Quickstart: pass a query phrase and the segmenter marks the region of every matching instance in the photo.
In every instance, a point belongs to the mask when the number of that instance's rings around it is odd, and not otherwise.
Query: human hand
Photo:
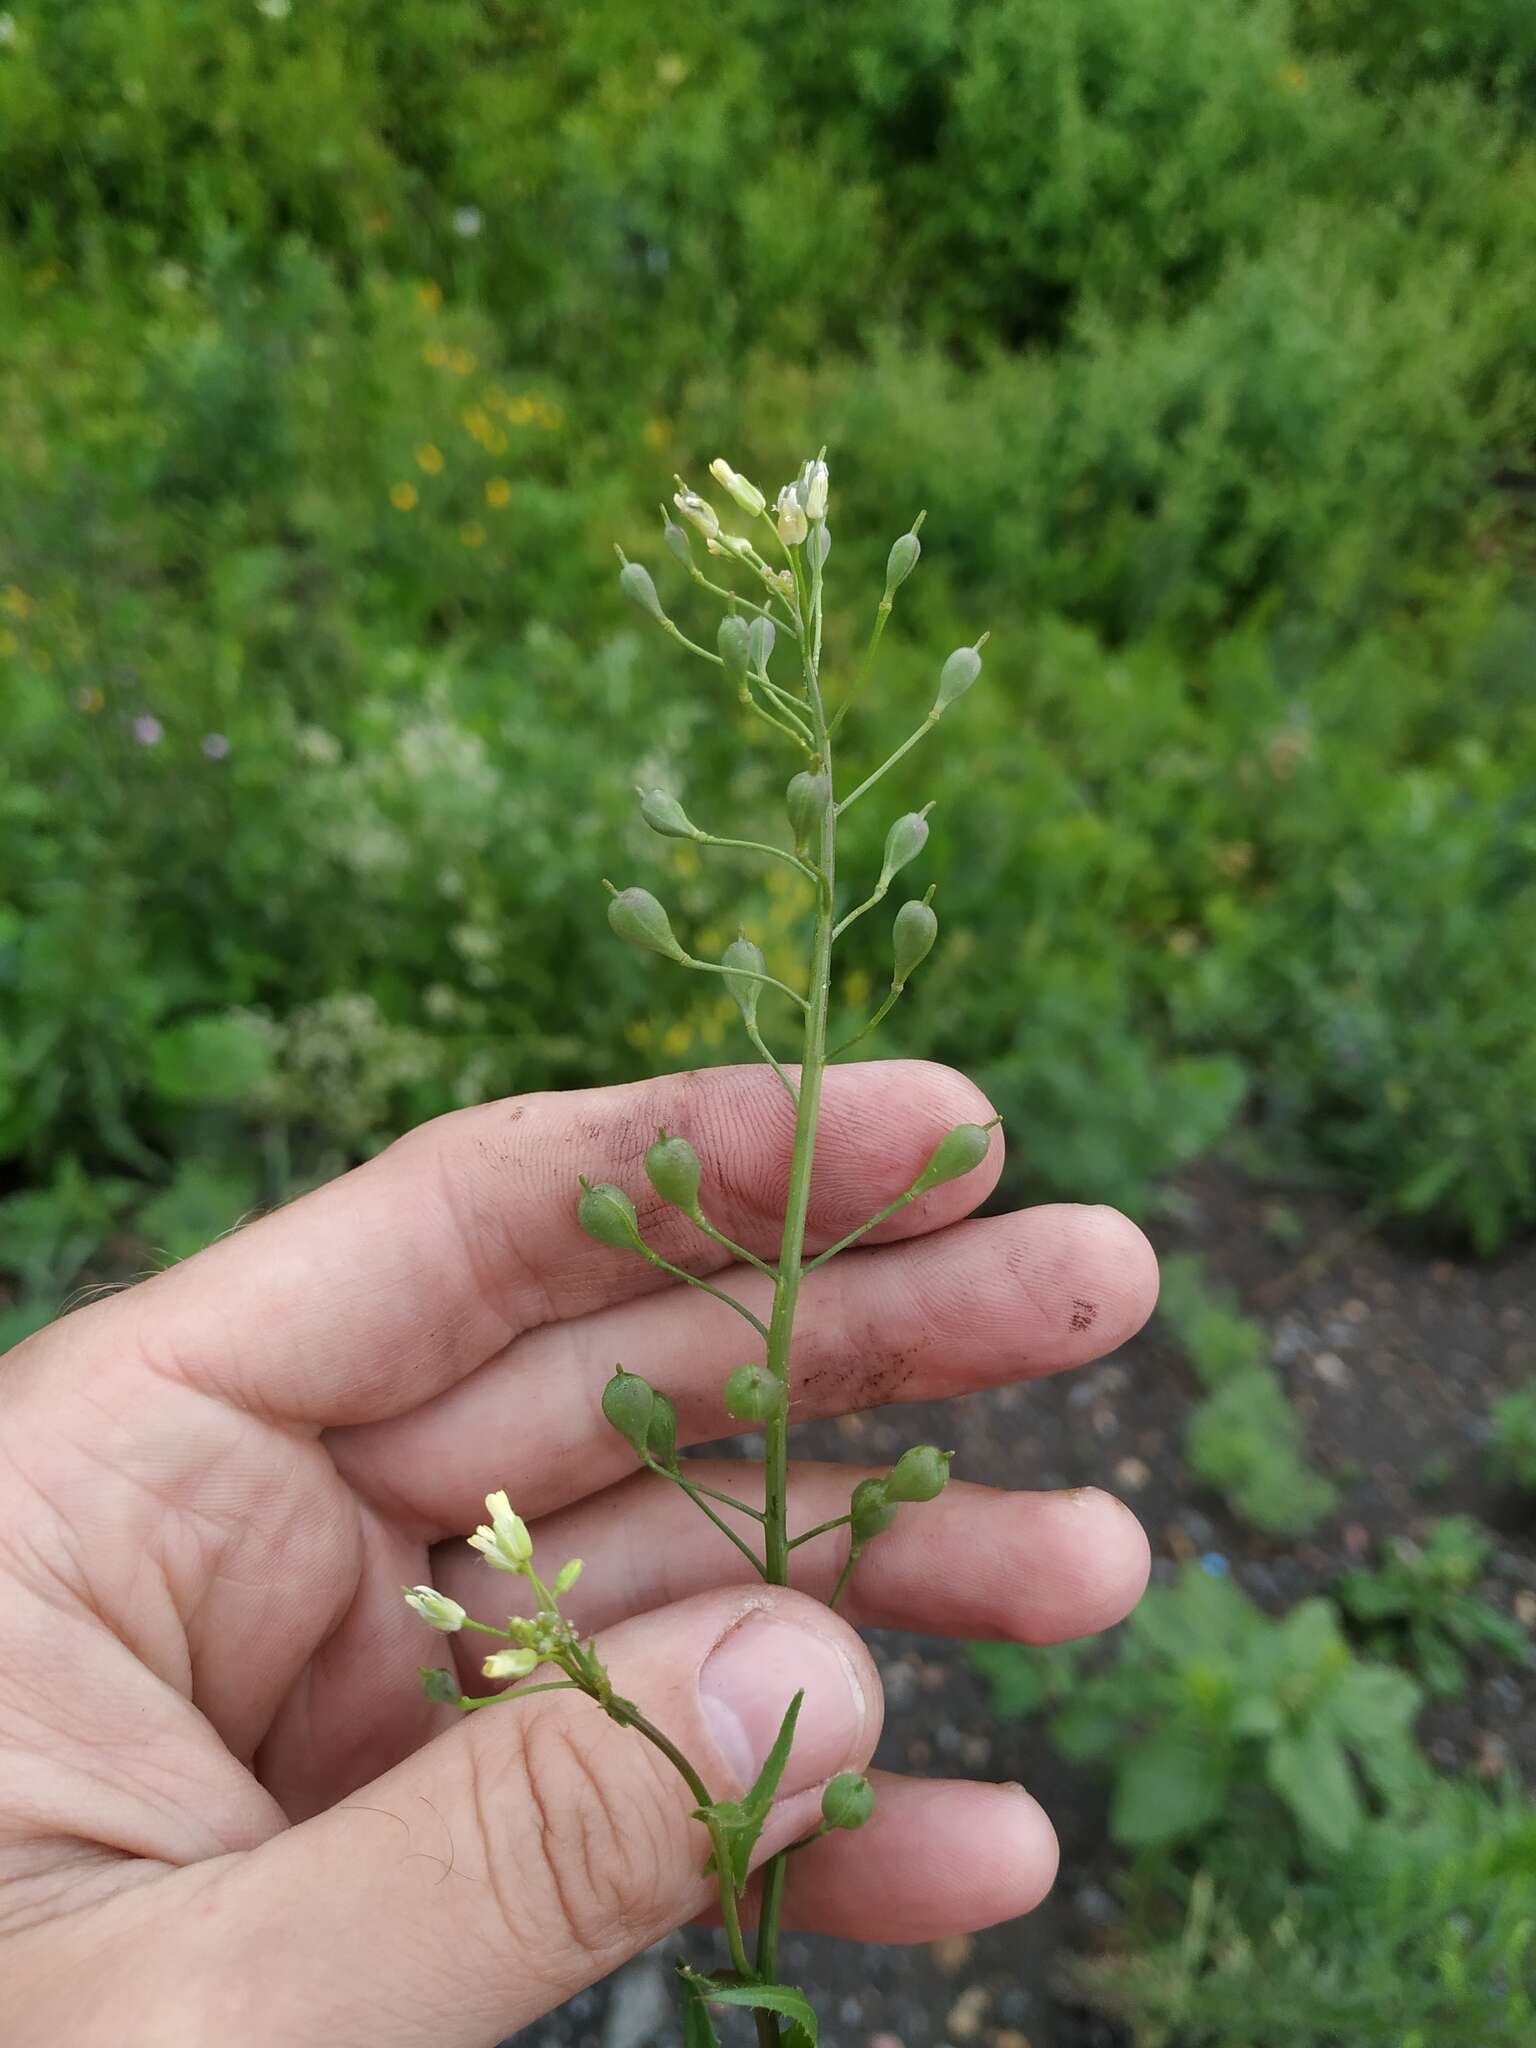
[[[720,1798],[745,1789],[795,1688],[807,1689],[794,1750],[758,1861],[813,1829],[825,1778],[867,1763],[881,1723],[876,1671],[848,1622],[821,1607],[842,1562],[835,1537],[795,1551],[797,1592],[765,1588],[674,1488],[632,1468],[598,1404],[616,1359],[674,1396],[685,1441],[719,1433],[719,1381],[740,1347],[731,1311],[586,1241],[574,1220],[575,1171],[638,1185],[638,1160],[660,1123],[687,1133],[710,1173],[720,1225],[751,1250],[769,1253],[787,1169],[792,1111],[771,1073],[728,1069],[614,1089],[521,1098],[437,1120],[356,1171],[133,1290],[82,1309],[19,1347],[0,1375],[0,2032],[11,2048],[281,2044],[292,2048],[485,2048],[708,1906],[700,1833],[668,1765],[580,1696],[553,1693],[462,1718],[423,1699],[414,1668],[442,1648],[399,1598],[422,1580],[483,1608],[483,1570],[461,1540],[503,1486],[549,1555],[587,1561],[566,1611],[600,1642],[616,1683],[701,1764]],[[1139,1328],[1155,1298],[1155,1264],[1140,1232],[1109,1210],[1060,1206],[962,1221],[997,1180],[998,1137],[986,1167],[920,1200],[806,1284],[794,1363],[795,1420],[890,1399],[925,1400],[1086,1362]],[[1148,1552],[1134,1517],[1104,1494],[1007,1495],[957,1482],[873,1546],[849,1589],[850,1621],[961,1636],[1060,1641],[1116,1622],[1140,1596]],[[1015,1788],[887,1777],[862,1835],[832,1835],[793,1859],[786,1921],[855,1939],[928,1940],[1028,1911],[1052,1880],[1055,1842],[1040,1808]],[[896,1062],[832,1070],[827,1082],[809,1241],[827,1244],[914,1177],[943,1130],[989,1113],[970,1084],[942,1068]],[[855,1470],[801,1465],[790,1494],[801,1527],[842,1511]],[[709,1247],[659,1203],[646,1233],[675,1262],[709,1272]],[[744,1268],[728,1284],[750,1304],[761,1276]]]

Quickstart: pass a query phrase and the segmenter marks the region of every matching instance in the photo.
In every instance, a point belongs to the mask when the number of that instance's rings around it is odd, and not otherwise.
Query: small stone
[[[1074,1896],[1074,1905],[1083,1918],[1098,1927],[1112,1926],[1121,1918],[1121,1910],[1112,1895],[1101,1886],[1089,1884],[1080,1888]]]
[[[1327,1385],[1336,1388],[1344,1387],[1350,1379],[1349,1369],[1337,1352],[1325,1351],[1316,1355],[1311,1361],[1311,1368],[1314,1374]]]
[[[1360,1558],[1368,1551],[1370,1543],[1370,1533],[1364,1526],[1358,1523],[1352,1523],[1345,1526],[1342,1531],[1342,1538],[1348,1554],[1353,1558]]]
[[[1521,1624],[1529,1628],[1536,1627],[1536,1593],[1523,1590],[1515,1595],[1513,1603],[1514,1614]]]
[[[961,1759],[967,1770],[982,1771],[990,1762],[992,1754],[992,1742],[984,1735],[971,1735],[965,1739],[961,1752]]]
[[[1357,1297],[1348,1300],[1343,1304],[1341,1313],[1350,1323],[1357,1324],[1363,1323],[1370,1317],[1371,1311],[1369,1303]]]
[[[947,2021],[948,2032],[955,2039],[963,2042],[979,2038],[990,1999],[990,1991],[984,1985],[972,1985],[965,1989],[951,2007]]]
[[[994,2030],[990,2037],[991,2048],[1033,2048],[1029,2037],[1017,2029],[1005,2028]]]
[[[974,1950],[975,1944],[974,1937],[967,1935],[957,1935],[940,1939],[930,1945],[930,1954],[938,1968],[947,1974],[955,1974],[967,1964]]]
[[[1509,1767],[1509,1753],[1507,1743],[1498,1735],[1485,1732],[1478,1737],[1475,1761],[1475,1768],[1479,1776],[1487,1780],[1502,1779]]]
[[[1196,1555],[1196,1547],[1183,1527],[1175,1524],[1168,1527],[1165,1533],[1165,1542],[1167,1550],[1180,1563],[1186,1562]]]
[[[867,2048],[907,2048],[900,2036],[888,2032],[877,2032],[869,2035]]]
[[[1143,1490],[1150,1481],[1152,1475],[1149,1466],[1139,1457],[1125,1457],[1118,1462],[1114,1469],[1115,1482],[1125,1491],[1133,1493]]]

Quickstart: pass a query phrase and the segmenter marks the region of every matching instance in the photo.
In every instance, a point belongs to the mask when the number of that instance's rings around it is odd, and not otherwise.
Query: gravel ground
[[[956,1471],[969,1479],[1039,1489],[1099,1483],[1121,1493],[1146,1523],[1161,1577],[1189,1557],[1216,1551],[1261,1605],[1285,1608],[1374,1551],[1376,1540],[1456,1510],[1477,1513],[1499,1536],[1484,1594],[1528,1623],[1536,1619],[1536,1528],[1520,1502],[1489,1487],[1482,1461],[1490,1401],[1536,1372],[1536,1249],[1526,1247],[1493,1266],[1452,1261],[1354,1232],[1350,1216],[1324,1197],[1276,1202],[1217,1169],[1184,1185],[1178,1224],[1153,1230],[1161,1252],[1196,1249],[1271,1331],[1273,1360],[1309,1430],[1313,1458],[1341,1487],[1342,1509],[1312,1542],[1289,1546],[1254,1536],[1193,1483],[1178,1448],[1195,1383],[1156,1325],[1110,1359],[1079,1373],[931,1408],[898,1406],[803,1431],[803,1452],[879,1461],[926,1437],[957,1447]],[[889,1633],[873,1643],[886,1680],[888,1714],[880,1764],[1026,1782],[1052,1813],[1063,1845],[1055,1894],[1032,1918],[968,1939],[913,1949],[873,1949],[791,1938],[785,1973],[813,1996],[829,2048],[1125,2048],[1120,2029],[1062,2004],[1051,1989],[1054,1958],[1112,1939],[1118,1915],[1097,1784],[1056,1757],[1036,1727],[996,1721],[959,1648]],[[1422,1734],[1439,1765],[1496,1774],[1510,1764],[1536,1780],[1533,1674],[1483,1669],[1464,1700],[1427,1713]],[[635,2048],[676,2038],[666,1953],[646,1957],[518,2038],[531,2048]]]

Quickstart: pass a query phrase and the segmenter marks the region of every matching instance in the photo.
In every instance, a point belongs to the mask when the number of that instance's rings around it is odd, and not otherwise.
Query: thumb
[[[552,1693],[475,1712],[348,1801],[245,1855],[206,1901],[197,1932],[196,1982],[216,1987],[203,2038],[365,2048],[486,2048],[707,1908],[715,1886],[701,1875],[709,1847],[684,1780],[650,1742],[577,1693]],[[739,1797],[756,1777],[795,1690],[806,1693],[786,1771],[755,1862],[815,1828],[822,1784],[836,1772],[868,1762],[882,1713],[876,1671],[859,1638],[821,1605],[788,1590],[737,1590],[707,1594],[606,1631],[601,1648],[617,1688],[685,1753],[715,1798]]]

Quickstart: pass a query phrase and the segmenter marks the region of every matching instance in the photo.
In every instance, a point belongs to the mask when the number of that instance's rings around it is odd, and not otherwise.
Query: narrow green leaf
[[[720,2048],[719,2037],[706,2003],[707,1982],[686,1971],[679,1971],[679,1981],[682,2004],[682,2024],[683,2048]]]
[[[741,1803],[748,1817],[755,1817],[760,1823],[765,1820],[787,1765],[799,1712],[804,1698],[803,1690],[796,1693],[787,1708],[774,1743],[754,1784]]]
[[[725,1986],[706,1984],[702,1993],[711,2003],[755,2010],[768,2010],[787,2018],[791,2023],[790,2040],[793,2048],[815,2048],[818,2040],[818,2024],[814,2010],[803,1991],[783,1985],[751,1985]]]

